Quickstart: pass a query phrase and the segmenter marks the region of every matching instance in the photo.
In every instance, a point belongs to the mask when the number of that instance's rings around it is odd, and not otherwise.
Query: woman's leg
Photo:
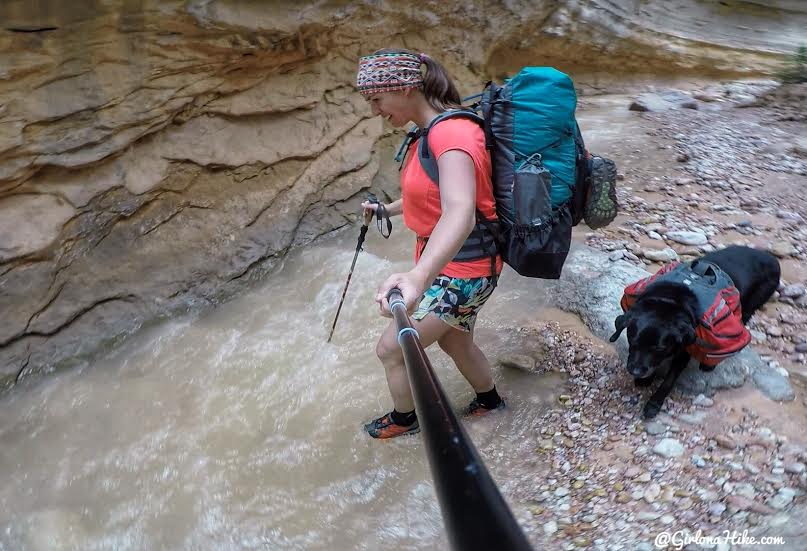
[[[384,331],[376,346],[376,353],[385,369],[388,386],[393,402],[395,410],[402,413],[409,412],[415,409],[414,403],[401,349],[397,341],[398,332],[393,320]],[[459,332],[432,314],[428,315],[419,321],[412,320],[412,324],[418,333],[420,342],[424,349],[440,339],[448,332]]]
[[[473,341],[473,332],[467,332],[452,328],[437,341],[439,345],[452,359],[461,373],[468,381],[477,393],[487,392],[493,389],[494,385],[491,366],[485,355]]]

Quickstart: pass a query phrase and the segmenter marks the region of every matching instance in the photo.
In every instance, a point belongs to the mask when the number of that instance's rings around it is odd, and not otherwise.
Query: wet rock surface
[[[533,370],[555,370],[568,374],[569,387],[558,398],[558,406],[536,424],[534,457],[524,459],[535,468],[518,474],[519,515],[538,546],[563,549],[653,549],[659,533],[712,536],[783,537],[785,544],[747,548],[806,549],[807,471],[807,398],[805,394],[805,354],[807,338],[804,297],[807,270],[803,220],[807,214],[807,165],[786,146],[807,130],[789,115],[805,108],[756,100],[768,84],[733,83],[686,93],[700,103],[698,109],[674,108],[662,112],[642,111],[647,149],[614,151],[621,174],[619,185],[620,215],[611,226],[592,232],[579,227],[578,239],[601,251],[600,257],[585,248],[573,250],[561,280],[548,284],[547,301],[578,314],[594,335],[605,341],[612,332],[622,286],[675,259],[689,260],[709,250],[735,243],[770,249],[780,258],[783,270],[781,290],[749,323],[754,337],[753,345],[707,374],[690,365],[657,417],[644,422],[640,411],[653,389],[636,388],[623,366],[627,347],[622,335],[615,348],[548,321],[527,329],[547,350],[543,355],[553,361],[535,362]],[[691,543],[685,549],[731,549],[729,544],[714,545]],[[794,94],[782,93],[773,96],[793,98]]]

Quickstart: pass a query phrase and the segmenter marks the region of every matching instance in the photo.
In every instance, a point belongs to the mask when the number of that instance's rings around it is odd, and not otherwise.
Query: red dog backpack
[[[669,263],[654,274],[631,284],[625,288],[620,304],[624,312],[628,311],[651,283],[661,280],[678,282],[687,285],[695,294],[698,304],[699,323],[695,331],[697,341],[686,349],[690,356],[707,366],[714,366],[737,353],[750,343],[751,335],[742,322],[740,294],[729,276],[715,264],[699,260],[688,263]]]

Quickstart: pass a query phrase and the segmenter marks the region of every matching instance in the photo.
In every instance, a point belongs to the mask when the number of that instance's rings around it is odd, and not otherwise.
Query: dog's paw
[[[634,385],[641,388],[650,386],[654,380],[654,376],[650,376],[644,378],[634,377]]]
[[[643,414],[645,419],[650,419],[655,417],[660,411],[662,406],[656,402],[650,401],[645,405]]]
[[[710,372],[714,370],[716,366],[712,365],[706,365],[702,363],[699,364],[699,369],[704,372]]]

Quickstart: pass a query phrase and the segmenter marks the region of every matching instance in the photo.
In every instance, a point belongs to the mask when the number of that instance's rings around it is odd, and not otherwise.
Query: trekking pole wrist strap
[[[392,225],[386,206],[382,203],[378,203],[376,210],[376,219],[377,229],[386,240],[390,237],[392,229]],[[386,232],[385,234],[383,221],[386,220]]]

